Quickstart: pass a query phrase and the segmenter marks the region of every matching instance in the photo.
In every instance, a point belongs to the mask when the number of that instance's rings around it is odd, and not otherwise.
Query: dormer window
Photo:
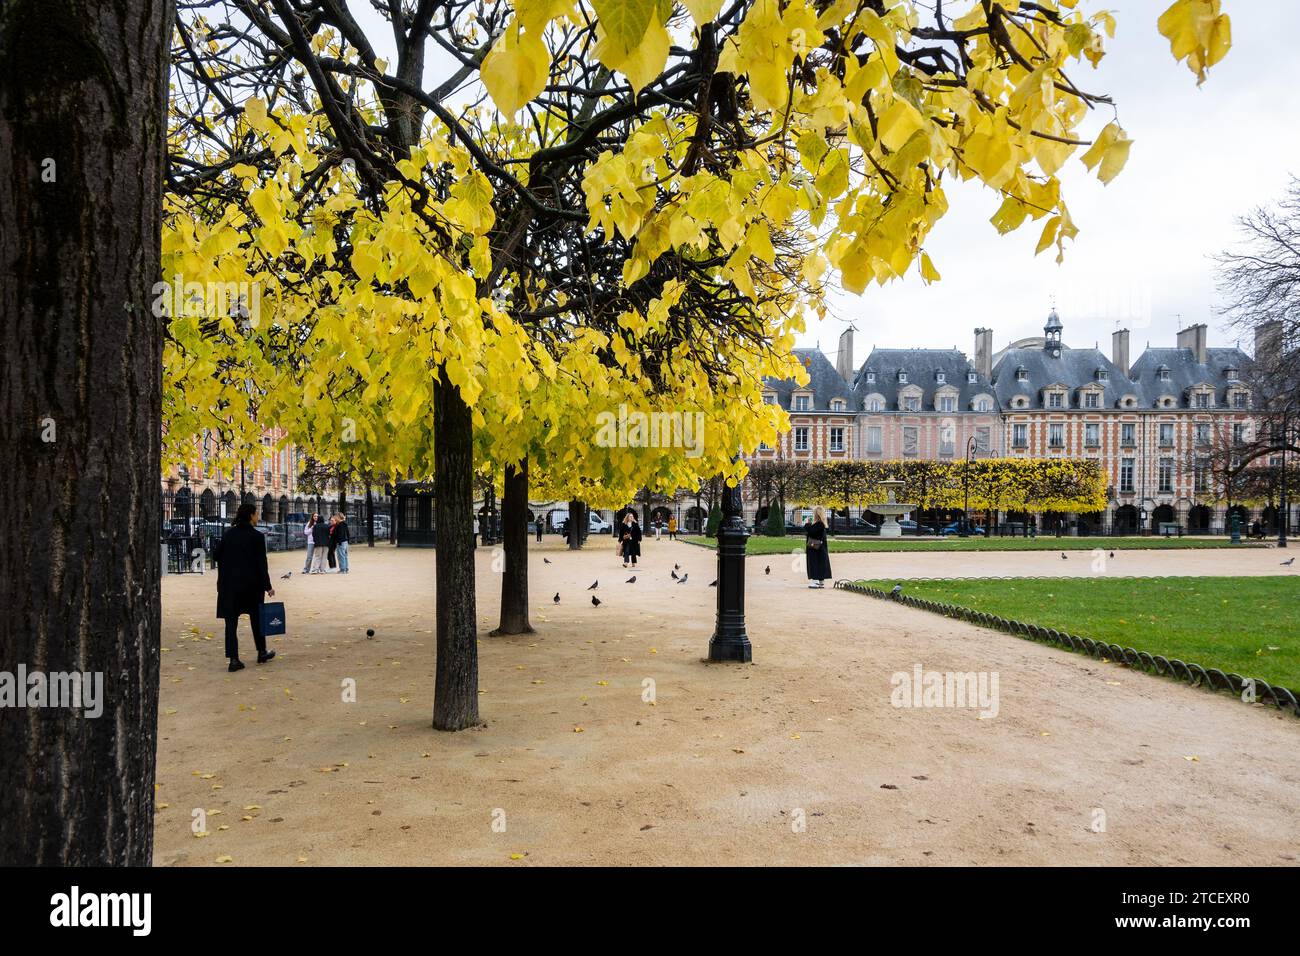
[[[866,374],[866,379],[865,379],[867,383],[874,383],[876,380],[876,375],[874,371],[868,370]]]
[[[1016,369],[1016,377],[1017,381],[1027,381],[1028,377],[1028,370],[1023,366],[1021,366]]]
[[[936,382],[940,384],[944,383],[946,379],[945,372],[939,370],[936,374]]]
[[[830,404],[830,410],[840,412],[844,411],[845,405],[843,399],[833,399]]]
[[[1108,370],[1099,367],[1095,373],[1095,380],[1099,382],[1106,382],[1108,379]]]
[[[973,371],[968,371],[967,376],[967,382],[970,384],[975,384],[978,378],[977,373]]]
[[[1157,372],[1158,379],[1163,382],[1167,382],[1170,381],[1170,369],[1166,366],[1162,365],[1158,367]]]
[[[804,394],[800,394],[793,397],[793,410],[801,412],[809,411],[811,407],[811,396]]]
[[[1225,374],[1228,381],[1234,382],[1238,380],[1238,370],[1232,366],[1225,369]]]
[[[900,383],[907,383],[908,379],[906,371],[900,370],[897,375],[897,381]]]

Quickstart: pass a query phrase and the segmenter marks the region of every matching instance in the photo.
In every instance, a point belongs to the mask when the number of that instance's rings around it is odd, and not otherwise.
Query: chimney
[[[1198,364],[1205,364],[1207,360],[1207,327],[1204,323],[1193,325],[1177,333],[1177,348],[1185,348],[1192,351]]]
[[[836,366],[837,372],[846,383],[851,383],[854,375],[853,352],[853,331],[851,327],[844,330],[839,339]]]
[[[1129,338],[1130,334],[1128,329],[1121,329],[1114,332],[1112,336],[1112,361],[1126,379],[1130,376],[1130,351]]]
[[[1257,325],[1255,329],[1255,343],[1254,358],[1257,363],[1266,363],[1272,361],[1281,353],[1283,346],[1283,324],[1281,320],[1268,320]]]
[[[991,380],[992,376],[992,342],[993,330],[986,328],[975,328],[974,366],[976,371],[986,379]]]

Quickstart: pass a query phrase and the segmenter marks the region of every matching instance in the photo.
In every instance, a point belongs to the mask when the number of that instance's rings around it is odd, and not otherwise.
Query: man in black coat
[[[265,594],[275,595],[269,576],[265,538],[255,527],[256,511],[252,504],[243,504],[238,510],[234,523],[214,546],[213,554],[218,566],[217,591],[217,617],[225,619],[225,650],[229,663],[228,670],[232,672],[245,668],[239,657],[237,632],[239,615],[248,614],[258,655],[258,663],[265,663],[275,656],[275,651],[267,651],[265,637],[262,630],[261,613]]]

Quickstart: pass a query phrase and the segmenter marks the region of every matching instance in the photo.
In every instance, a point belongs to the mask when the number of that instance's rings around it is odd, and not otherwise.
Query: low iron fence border
[[[841,579],[835,582],[834,587],[928,611],[1039,642],[1054,644],[1070,651],[1085,653],[1093,659],[1112,660],[1147,673],[1170,677],[1213,691],[1231,691],[1239,700],[1248,681],[1253,685],[1258,700],[1270,699],[1278,709],[1287,709],[1300,718],[1300,693],[1262,680],[1182,661],[1176,658],[1171,659],[1115,644],[1069,634],[1055,629],[1005,618],[961,605],[955,605],[888,591]],[[904,579],[916,581],[950,579]]]

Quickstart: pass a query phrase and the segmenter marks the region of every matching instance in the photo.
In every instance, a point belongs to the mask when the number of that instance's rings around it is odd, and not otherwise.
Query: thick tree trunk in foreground
[[[0,671],[86,676],[79,706],[0,706],[0,865],[149,865],[152,853],[159,655],[161,324],[151,311],[154,284],[160,280],[160,222],[171,5],[167,0],[19,2],[0,4],[0,333],[6,346],[0,362],[0,471],[8,484],[0,500],[0,608]],[[31,680],[17,691],[31,705]]]
[[[507,465],[505,469],[504,490],[502,509],[502,540],[505,561],[502,580],[500,624],[492,635],[533,633],[528,614],[528,473],[526,459],[517,466]]]
[[[436,606],[437,653],[433,728],[452,731],[478,725],[478,695],[473,491],[472,412],[441,368],[434,389],[435,440]]]

